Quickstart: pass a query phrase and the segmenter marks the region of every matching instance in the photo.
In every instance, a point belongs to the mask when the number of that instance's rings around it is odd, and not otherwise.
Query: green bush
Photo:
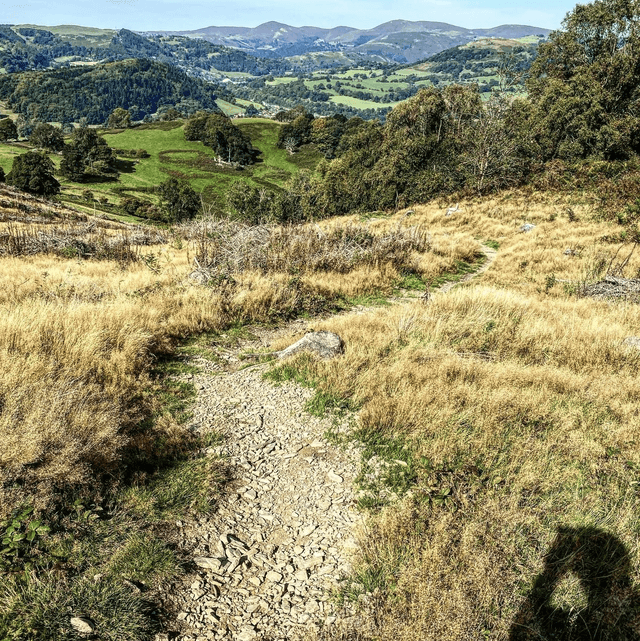
[[[6,177],[6,182],[22,190],[36,195],[47,196],[53,195],[60,192],[60,184],[53,176],[54,166],[51,160],[44,155],[34,152],[28,152],[25,154],[18,156],[14,159],[11,172]]]

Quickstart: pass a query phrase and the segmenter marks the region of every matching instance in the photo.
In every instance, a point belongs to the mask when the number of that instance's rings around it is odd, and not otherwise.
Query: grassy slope
[[[265,119],[239,119],[234,123],[249,135],[255,148],[261,152],[255,165],[247,167],[241,171],[219,167],[213,163],[214,155],[211,149],[198,142],[185,141],[182,126],[169,131],[132,129],[116,134],[106,134],[105,137],[110,145],[120,148],[145,148],[152,157],[140,161],[133,174],[122,174],[121,183],[128,187],[157,185],[171,175],[188,179],[194,189],[204,194],[206,198],[222,206],[224,195],[231,185],[242,180],[252,185],[274,189],[282,187],[287,180],[302,168],[314,168],[319,159],[319,154],[310,148],[305,149],[293,156],[276,147],[280,123]],[[107,183],[104,188],[110,189]]]
[[[444,218],[444,203],[415,207],[410,220],[425,225],[434,236],[434,253],[448,255],[441,238],[475,236],[499,247],[497,258],[482,278],[447,294],[434,294],[429,305],[400,306],[325,321],[320,327],[339,333],[349,346],[344,359],[322,363],[300,358],[297,371],[318,384],[318,396],[361,408],[353,436],[365,444],[360,482],[362,506],[376,515],[362,546],[360,562],[342,595],[356,600],[363,591],[374,599],[376,614],[364,639],[456,640],[547,638],[550,612],[566,618],[565,632],[584,617],[591,631],[601,625],[603,639],[636,638],[640,625],[640,571],[638,469],[638,351],[624,347],[624,337],[640,335],[640,308],[637,304],[596,301],[575,296],[581,282],[598,278],[620,245],[607,240],[617,227],[593,219],[598,209],[585,201],[534,194],[507,194],[498,198],[461,202],[459,214]],[[556,546],[560,571],[556,590],[542,574],[546,553]],[[552,609],[541,610],[530,590],[539,576]],[[406,220],[402,213],[374,224],[382,229]],[[627,275],[637,274],[640,259],[634,256],[627,266]],[[518,232],[523,221],[537,224],[530,234]],[[539,637],[518,636],[528,628],[541,632]],[[627,624],[636,631],[629,637],[622,630]],[[384,473],[375,475],[382,459]],[[590,638],[574,631],[574,639]]]
[[[305,147],[293,156],[276,146],[281,123],[265,119],[256,118],[238,120],[234,123],[249,135],[255,148],[260,151],[257,164],[238,170],[217,166],[212,150],[199,142],[190,142],[185,140],[182,126],[178,123],[166,123],[156,126],[134,128],[115,133],[104,132],[104,136],[110,146],[123,149],[145,149],[151,157],[134,162],[127,158],[122,158],[120,180],[116,183],[110,182],[76,183],[60,178],[64,193],[80,196],[87,188],[96,195],[107,197],[110,203],[119,203],[124,196],[113,187],[122,187],[126,189],[125,195],[135,195],[141,199],[154,200],[155,196],[144,191],[161,183],[171,176],[188,180],[192,187],[219,208],[224,207],[224,195],[231,185],[239,181],[244,181],[255,186],[271,189],[279,189],[300,169],[314,169],[320,159],[320,154],[311,147]],[[15,156],[28,151],[28,146],[0,144],[0,164],[8,174]],[[51,155],[54,165],[59,166],[60,156]]]
[[[499,248],[497,259],[480,281],[446,294],[434,294],[431,303],[401,305],[325,320],[316,326],[337,331],[347,342],[346,356],[332,361],[297,360],[300,373],[318,384],[319,399],[344,399],[361,408],[354,436],[364,442],[361,506],[374,515],[352,581],[346,582],[342,597],[357,599],[361,591],[374,595],[377,611],[367,639],[506,639],[514,622],[527,623],[526,599],[544,564],[544,555],[568,526],[582,533],[583,541],[568,539],[586,560],[572,569],[606,573],[607,615],[629,623],[637,613],[625,602],[640,585],[638,468],[637,353],[622,347],[624,337],[640,335],[640,307],[628,303],[611,304],[575,297],[575,287],[613,256],[618,246],[606,239],[621,228],[594,219],[595,207],[574,197],[518,193],[462,202],[455,216],[444,217],[445,202],[413,207],[415,212],[371,219],[369,228],[380,233],[400,225],[422,225],[431,235],[429,252],[410,261],[416,280],[437,283],[446,271],[467,271],[481,240]],[[178,425],[191,390],[174,381],[171,395],[156,380],[158,397],[153,401],[150,355],[170,351],[173,339],[300,311],[300,302],[343,294],[355,296],[389,290],[403,275],[395,269],[365,265],[344,274],[309,271],[292,290],[290,273],[235,273],[231,291],[184,286],[194,248],[186,240],[150,249],[155,259],[122,264],[51,256],[5,257],[0,260],[3,282],[0,351],[4,363],[0,385],[11,408],[22,407],[22,428],[18,436],[8,422],[16,412],[2,412],[3,456],[23,467],[30,479],[73,478],[80,483],[92,477],[78,462],[90,457],[93,465],[119,466],[122,431],[155,406],[155,440],[140,437],[134,444],[150,453],[186,437]],[[125,603],[113,614],[121,574],[140,576],[152,587],[181,569],[176,552],[150,524],[155,520],[183,518],[203,499],[192,491],[215,478],[197,467],[198,457],[183,443],[186,454],[175,467],[148,470],[115,496],[118,517],[89,529],[67,504],[69,526],[79,543],[58,529],[34,556],[45,564],[37,582],[18,597],[0,589],[0,632],[18,620],[37,627],[54,620],[48,639],[63,633],[66,607],[85,607],[105,625],[117,625],[142,612],[140,604]],[[63,570],[88,594],[97,594],[91,578],[100,570],[110,591],[89,605],[78,587],[66,593],[62,576],[46,567],[46,554],[61,545]],[[585,612],[585,596],[579,581],[562,581],[554,597],[555,607]],[[328,229],[359,221],[343,218],[322,223]],[[591,540],[604,549],[625,551],[601,558]],[[250,121],[267,141],[274,131]],[[631,257],[628,274],[640,270],[640,257]],[[537,224],[528,235],[518,232],[523,221]],[[173,417],[161,414],[164,402],[177,409]],[[369,477],[382,460],[388,472]],[[136,638],[145,639],[149,632],[141,622]],[[271,167],[289,160],[275,155]]]
[[[325,249],[315,227],[276,232],[277,266],[260,273],[249,271],[237,273],[222,286],[200,287],[187,280],[201,238],[196,228],[180,228],[165,236],[172,243],[132,247],[134,258],[78,259],[73,243],[74,234],[94,248],[111,246],[105,241],[121,239],[127,247],[138,230],[97,221],[87,225],[68,212],[0,187],[2,200],[17,203],[2,214],[42,216],[41,223],[0,222],[1,235],[15,238],[66,235],[69,244],[53,254],[0,256],[0,273],[2,280],[0,330],[0,396],[4,401],[0,419],[0,534],[8,527],[1,520],[13,507],[32,502],[53,530],[43,532],[14,559],[0,550],[0,638],[64,640],[70,638],[69,614],[81,613],[95,621],[101,638],[152,640],[158,618],[149,608],[162,584],[188,572],[189,552],[174,544],[175,521],[209,513],[221,487],[223,462],[202,455],[202,449],[216,442],[216,433],[195,439],[187,428],[193,385],[174,376],[194,372],[180,360],[185,354],[206,352],[206,343],[225,341],[222,331],[237,335],[243,325],[325,310],[346,297],[389,291],[413,258],[406,252],[404,265],[387,263],[387,251],[363,256],[345,272],[317,271],[308,260],[311,246],[349,263],[349,247],[338,233]],[[211,226],[219,232],[206,235],[213,251],[237,230]],[[120,484],[106,485],[101,496],[95,481],[105,471],[105,480],[119,478]],[[144,592],[138,595],[124,580],[143,582]],[[18,517],[19,527],[26,528],[34,516]],[[297,266],[295,280],[283,260]],[[191,342],[174,351],[178,341],[191,337]],[[474,255],[478,244],[470,243],[464,249]],[[28,580],[22,572],[27,562],[32,564]],[[308,249],[301,264],[300,245]],[[343,258],[331,242],[346,250]],[[364,230],[352,231],[360,239]],[[318,264],[328,264],[321,254]],[[55,490],[66,485],[66,494]]]

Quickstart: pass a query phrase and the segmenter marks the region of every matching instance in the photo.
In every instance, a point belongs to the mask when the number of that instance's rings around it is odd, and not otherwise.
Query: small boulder
[[[189,274],[189,279],[196,284],[201,285],[206,285],[210,279],[210,274],[203,270],[195,270]]]
[[[519,231],[523,233],[527,233],[533,230],[536,226],[536,225],[529,223],[524,223],[519,229]]]
[[[287,348],[277,353],[279,359],[285,358],[302,352],[309,351],[314,353],[322,358],[332,358],[341,354],[344,352],[344,344],[340,336],[332,332],[325,331],[307,333],[303,338]]]
[[[623,341],[623,346],[629,350],[640,351],[640,337],[634,336],[628,336]]]
[[[95,629],[95,625],[93,621],[85,617],[72,617],[70,620],[70,624],[75,631],[81,634],[92,634]]]

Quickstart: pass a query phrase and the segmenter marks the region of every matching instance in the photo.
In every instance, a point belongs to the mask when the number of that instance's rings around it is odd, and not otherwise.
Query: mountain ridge
[[[517,38],[529,36],[547,36],[552,30],[530,25],[507,24],[485,29],[470,29],[443,22],[421,21],[410,21],[398,19],[386,22],[369,29],[360,29],[344,26],[325,28],[310,26],[297,27],[276,21],[269,21],[254,27],[210,26],[188,31],[155,31],[137,32],[143,35],[174,35],[206,40],[212,44],[237,48],[259,57],[288,56],[295,47],[297,55],[333,48],[337,51],[348,51],[400,63],[412,63],[450,48],[484,37]]]

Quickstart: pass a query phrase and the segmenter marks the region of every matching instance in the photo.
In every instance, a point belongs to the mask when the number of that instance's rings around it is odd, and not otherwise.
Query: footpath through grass
[[[276,323],[303,314],[325,313],[352,297],[391,291],[402,270],[414,267],[415,249],[430,253],[427,243],[408,247],[405,236],[416,238],[410,230],[400,230],[372,244],[371,251],[354,257],[349,251],[349,234],[362,238],[365,230],[351,227],[331,234],[318,233],[316,226],[271,229],[272,240],[280,250],[278,261],[269,246],[257,251],[254,231],[236,223],[221,231],[218,219],[182,226],[155,238],[154,244],[131,247],[131,229],[104,222],[98,236],[91,225],[51,206],[3,187],[3,199],[19,201],[10,226],[12,238],[38,239],[43,228],[47,238],[64,238],[71,250],[41,247],[39,255],[14,242],[0,260],[0,274],[5,285],[0,296],[0,361],[3,365],[0,377],[0,489],[0,640],[71,639],[70,618],[75,615],[90,618],[100,639],[140,641],[150,640],[164,618],[176,614],[160,610],[161,588],[189,570],[189,550],[178,544],[175,522],[194,519],[212,509],[226,479],[224,466],[206,453],[217,434],[191,434],[189,406],[196,393],[188,377],[194,371],[184,358],[194,353],[210,354],[206,346],[223,332],[230,337],[252,322]],[[246,261],[246,247],[237,245],[245,237],[254,255],[249,265],[237,260],[209,263],[211,281],[200,286],[187,279],[203,240],[212,246],[207,255],[217,257],[234,251]],[[111,246],[117,241],[130,250],[98,261],[93,250],[84,256],[73,248]],[[300,255],[299,246],[314,247],[314,255]],[[201,235],[203,224],[220,232]],[[19,214],[27,209],[30,217],[20,224]],[[342,272],[333,271],[338,253]]]

